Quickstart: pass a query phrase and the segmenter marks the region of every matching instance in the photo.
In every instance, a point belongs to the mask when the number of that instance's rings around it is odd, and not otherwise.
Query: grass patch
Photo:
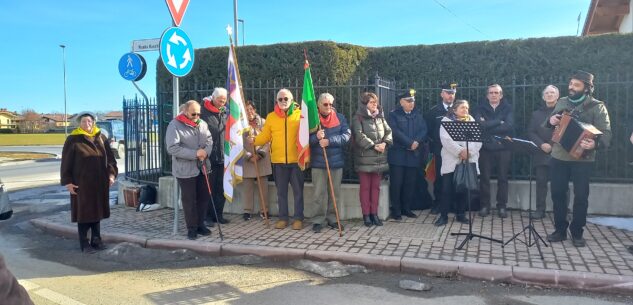
[[[52,133],[50,134],[0,134],[0,146],[17,146],[40,145],[63,145],[66,138],[64,134],[56,134]]]

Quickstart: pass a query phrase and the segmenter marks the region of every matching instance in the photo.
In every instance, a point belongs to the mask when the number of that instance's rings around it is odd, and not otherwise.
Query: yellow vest
[[[300,109],[295,108],[292,113],[287,117],[281,117],[274,112],[268,114],[261,133],[256,136],[254,144],[259,147],[271,141],[271,162],[284,164],[297,163],[298,157],[297,140],[301,115]]]

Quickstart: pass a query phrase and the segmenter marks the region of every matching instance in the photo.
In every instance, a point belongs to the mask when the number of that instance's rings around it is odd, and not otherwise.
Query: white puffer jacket
[[[441,156],[442,158],[441,175],[454,172],[456,165],[460,163],[461,161],[459,154],[462,150],[466,148],[466,142],[462,141],[454,141],[443,126],[440,126],[440,138],[442,145]],[[482,146],[482,142],[468,142],[469,156],[469,161],[477,163],[477,173],[479,174],[478,160],[479,156],[479,152]],[[453,121],[445,116],[441,121]],[[468,121],[474,121],[473,117],[469,115]]]

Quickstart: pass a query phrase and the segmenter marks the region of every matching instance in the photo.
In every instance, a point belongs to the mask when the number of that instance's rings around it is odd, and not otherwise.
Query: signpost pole
[[[180,192],[179,186],[176,177],[174,177],[174,213],[173,230],[172,235],[177,235],[178,231],[179,212]],[[179,113],[179,80],[177,76],[173,76],[173,83],[172,87],[173,95],[172,101],[173,105],[173,117],[175,118]]]

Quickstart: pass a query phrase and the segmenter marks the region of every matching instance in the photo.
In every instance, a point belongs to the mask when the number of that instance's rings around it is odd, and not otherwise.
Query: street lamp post
[[[67,103],[66,82],[66,74],[65,53],[65,48],[66,46],[62,44],[63,45],[58,45],[62,48],[63,66],[63,72],[64,92],[64,119],[65,135],[67,138],[68,134],[68,130],[67,109]]]
[[[246,45],[245,44],[245,35],[244,31],[245,33],[245,29],[244,20],[242,19],[238,19],[238,23],[241,23],[242,33],[242,46]]]

